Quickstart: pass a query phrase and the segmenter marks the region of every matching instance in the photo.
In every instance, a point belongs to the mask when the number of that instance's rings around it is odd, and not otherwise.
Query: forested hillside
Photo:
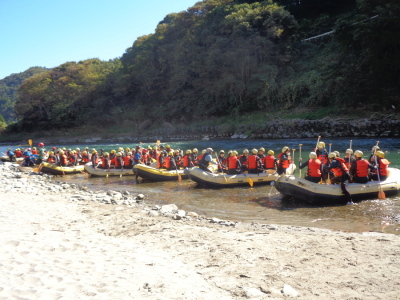
[[[20,122],[8,129],[12,131],[29,130],[34,124],[36,128],[62,128],[92,124],[102,126],[118,124],[132,124],[133,130],[137,124],[146,124],[147,129],[156,126],[164,121],[185,123],[207,117],[229,116],[233,118],[244,113],[260,111],[267,113],[303,107],[332,107],[338,115],[356,110],[385,111],[400,103],[400,3],[396,0],[290,0],[268,1],[222,0],[205,0],[196,3],[186,11],[169,14],[158,24],[155,33],[138,38],[120,59],[105,62],[95,59],[79,62],[69,62],[51,70],[29,77],[19,88],[19,98],[15,108]],[[307,41],[302,40],[333,30],[332,34]]]
[[[46,71],[47,69],[40,67],[32,67],[27,70],[23,72],[10,75],[1,80],[0,81],[0,113],[4,118],[6,122],[16,121],[16,118],[14,110],[14,106],[17,99],[17,90],[22,83],[25,79],[39,73]]]

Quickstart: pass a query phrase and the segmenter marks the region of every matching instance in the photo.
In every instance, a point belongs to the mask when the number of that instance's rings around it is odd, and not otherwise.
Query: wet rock
[[[186,212],[183,210],[178,210],[177,213],[177,215],[181,217],[185,217],[186,216]]]
[[[213,223],[219,223],[222,221],[220,219],[216,218],[211,218],[210,222]]]
[[[257,288],[249,288],[246,292],[245,294],[247,298],[251,299],[254,298],[260,298],[264,296],[264,293]]]
[[[174,215],[173,215],[172,219],[177,220],[181,220],[182,218],[180,215],[176,214]]]
[[[293,288],[289,285],[288,284],[284,284],[284,286],[282,290],[282,294],[287,297],[292,297],[292,298],[300,296],[299,295],[299,293]]]
[[[137,200],[142,200],[146,197],[142,194],[139,194],[136,196]]]

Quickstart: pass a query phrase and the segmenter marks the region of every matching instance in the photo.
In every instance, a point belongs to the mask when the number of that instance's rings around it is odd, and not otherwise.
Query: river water
[[[188,211],[194,211],[205,216],[244,222],[252,222],[325,228],[329,229],[356,232],[372,231],[400,234],[400,195],[383,200],[374,199],[360,202],[356,205],[315,207],[294,201],[282,201],[282,197],[274,187],[268,185],[252,187],[248,186],[219,189],[200,188],[195,182],[188,180],[169,182],[148,182],[136,181],[134,176],[125,177],[91,178],[85,173],[79,174],[54,178],[54,179],[84,185],[93,190],[109,190],[126,191],[148,195],[148,201],[157,204],[175,203],[181,209]],[[198,148],[199,152],[208,147],[212,147],[214,151],[225,150],[237,150],[240,154],[245,148],[250,149],[264,147],[267,151],[273,149],[277,155],[285,145],[295,150],[295,161],[299,156],[299,144],[302,144],[302,156],[303,160],[307,159],[309,153],[316,145],[316,139],[266,140],[211,140],[207,141],[172,141],[168,143],[173,149],[189,149]],[[380,140],[379,146],[386,153],[386,157],[391,163],[391,167],[400,168],[400,139],[385,138]],[[360,150],[364,152],[364,156],[368,157],[377,141],[372,139],[354,139],[352,145],[353,150]],[[51,146],[72,148],[89,146],[98,150],[103,149],[107,151],[121,147],[128,147],[132,148],[135,144],[102,144],[100,145],[45,145],[48,150]],[[327,149],[332,142],[332,151],[339,151],[342,157],[350,143],[350,139],[341,139],[321,139],[326,143]],[[0,151],[5,152],[7,146],[0,146]],[[148,146],[145,142],[142,146]]]

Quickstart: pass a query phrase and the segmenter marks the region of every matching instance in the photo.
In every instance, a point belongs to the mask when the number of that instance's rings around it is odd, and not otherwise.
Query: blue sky
[[[113,0],[71,0],[67,1],[55,0],[0,0],[0,79],[12,74],[22,72],[33,66],[38,66],[52,68],[68,61],[78,61],[93,58],[107,60],[122,56],[126,49],[131,46],[137,37],[153,33],[157,25],[167,14],[182,11],[192,6],[199,1],[193,0]]]

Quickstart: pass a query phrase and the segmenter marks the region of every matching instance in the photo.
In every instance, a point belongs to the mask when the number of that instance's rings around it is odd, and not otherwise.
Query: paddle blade
[[[384,192],[382,191],[384,190],[379,190],[378,195],[378,199],[382,199],[380,200],[385,199],[386,199],[386,196]]]
[[[251,178],[247,177],[247,181],[248,180],[250,186],[253,187],[254,183]]]
[[[32,169],[33,172],[38,172],[39,168],[39,167]]]

